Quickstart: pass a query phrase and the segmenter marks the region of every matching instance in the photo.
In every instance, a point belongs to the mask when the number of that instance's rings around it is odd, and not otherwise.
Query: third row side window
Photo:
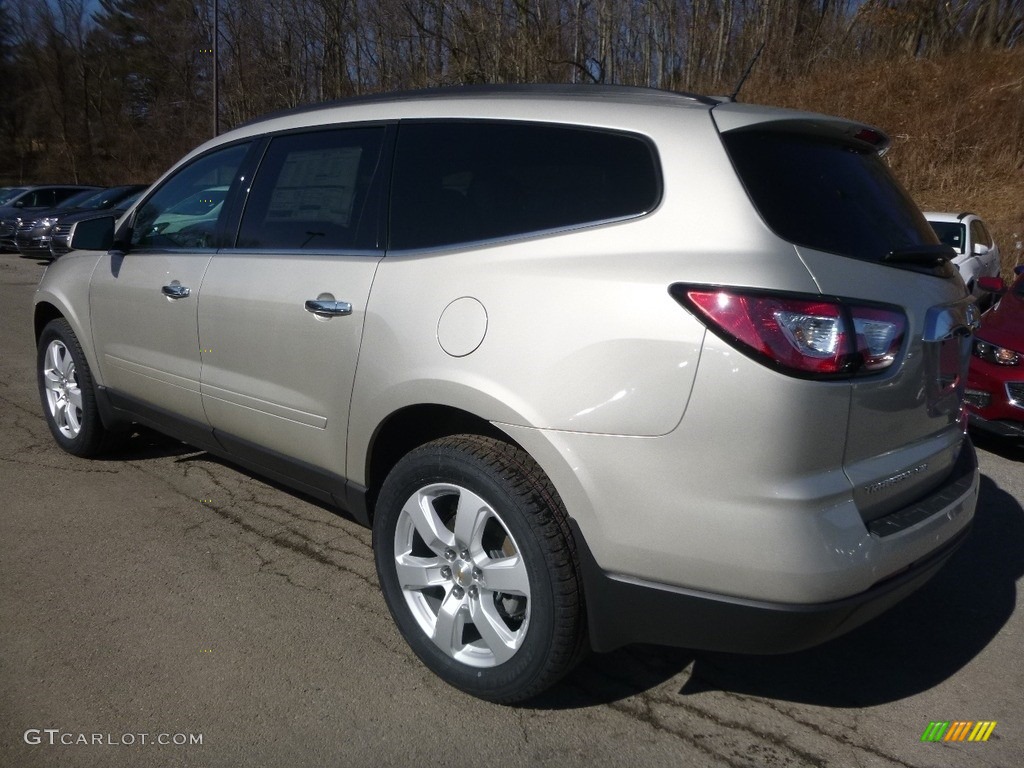
[[[632,134],[544,124],[454,121],[431,123],[404,123],[400,126],[391,199],[390,248],[397,249],[436,247],[547,231],[643,214],[655,208],[660,198],[660,180],[655,152],[645,139]]]

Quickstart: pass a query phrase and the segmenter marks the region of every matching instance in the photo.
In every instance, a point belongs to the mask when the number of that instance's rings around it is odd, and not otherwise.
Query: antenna
[[[758,60],[766,44],[766,39],[764,39],[753,56],[736,86],[734,90],[728,97],[730,101],[735,101],[742,87],[749,76],[755,64]]]

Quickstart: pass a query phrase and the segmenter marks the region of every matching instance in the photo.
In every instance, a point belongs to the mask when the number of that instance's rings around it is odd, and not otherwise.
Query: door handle
[[[179,299],[188,297],[190,294],[190,288],[185,286],[180,285],[177,281],[175,281],[168,285],[164,285],[161,290],[164,295],[172,299]]]
[[[346,316],[352,314],[352,305],[348,302],[340,301],[315,299],[305,301],[305,310],[319,316],[329,317],[332,316]]]

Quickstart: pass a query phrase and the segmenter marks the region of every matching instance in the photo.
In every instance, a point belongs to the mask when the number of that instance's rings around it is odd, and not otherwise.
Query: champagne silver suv
[[[144,424],[330,502],[372,528],[380,585],[398,628],[423,662],[448,682],[479,697],[508,703],[534,696],[557,681],[589,647],[603,652],[635,641],[742,652],[784,652],[824,641],[873,617],[928,580],[961,542],[974,515],[979,479],[961,402],[975,308],[944,247],[880,158],[889,140],[874,128],[831,117],[642,89],[591,87],[505,87],[375,97],[280,114],[241,127],[196,149],[161,178],[124,216],[77,223],[71,253],[48,267],[35,298],[39,394],[55,441],[76,456],[95,455],[111,436]]]

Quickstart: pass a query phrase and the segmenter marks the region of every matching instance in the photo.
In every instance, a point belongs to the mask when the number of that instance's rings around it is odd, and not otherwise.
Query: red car
[[[1000,436],[1024,438],[1024,265],[1016,267],[1017,278],[1008,290],[1001,278],[981,278],[979,287],[1000,295],[998,304],[982,316],[980,326],[976,333],[969,370],[966,397],[971,426]]]

